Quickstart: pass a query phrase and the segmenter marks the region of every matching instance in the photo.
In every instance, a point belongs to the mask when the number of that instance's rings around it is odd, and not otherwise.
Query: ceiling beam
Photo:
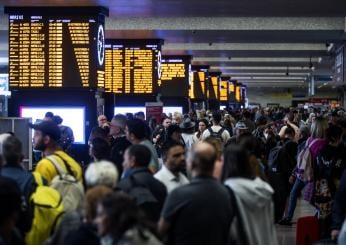
[[[294,62],[304,62],[308,63],[311,61],[312,63],[316,63],[320,60],[319,59],[318,57],[311,57],[313,58],[308,57],[304,58],[305,57],[233,57],[227,58],[229,57],[193,57],[192,61],[195,62],[266,62],[264,63],[271,62],[285,62],[289,63]]]
[[[258,51],[316,51],[325,51],[328,49],[324,43],[313,44],[315,43],[170,43],[166,42],[162,47],[162,51],[177,50],[227,50]]]
[[[344,31],[345,27],[345,20],[341,17],[190,17],[168,18],[149,17],[147,18],[108,18],[106,21],[106,30],[246,30],[250,31],[263,30],[303,30],[307,31],[320,30],[340,30]]]

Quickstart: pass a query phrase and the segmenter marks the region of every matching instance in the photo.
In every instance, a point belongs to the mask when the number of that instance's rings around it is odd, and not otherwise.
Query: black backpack
[[[207,138],[214,138],[219,139],[223,144],[224,139],[223,141],[222,135],[225,129],[223,128],[222,128],[217,132],[214,131],[210,128],[208,128],[208,130],[210,134],[211,135]]]
[[[278,145],[270,150],[268,157],[268,169],[270,172],[277,173],[286,173],[291,171],[293,167],[294,163],[291,156],[290,156],[285,147],[285,144],[281,145]]]
[[[159,220],[160,216],[161,207],[158,200],[157,199],[152,193],[149,188],[144,185],[145,184],[138,183],[138,182],[132,174],[129,178],[131,185],[130,192],[129,190],[128,194],[135,199],[137,205],[144,213],[149,220],[155,222],[155,223]]]

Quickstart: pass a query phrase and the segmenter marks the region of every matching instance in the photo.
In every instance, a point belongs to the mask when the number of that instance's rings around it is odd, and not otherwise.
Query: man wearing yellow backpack
[[[33,146],[35,150],[42,151],[44,158],[38,162],[35,171],[39,173],[48,181],[49,185],[58,191],[62,195],[65,212],[70,212],[78,210],[82,208],[84,196],[84,191],[82,183],[82,170],[79,164],[74,159],[64,152],[59,144],[60,137],[61,135],[60,130],[57,124],[51,121],[44,121],[38,124],[30,124],[30,127],[34,129]]]
[[[39,173],[30,173],[23,168],[22,163],[23,158],[22,149],[22,145],[19,139],[9,134],[0,138],[3,139],[0,143],[0,152],[5,160],[1,170],[1,175],[13,179],[19,187],[22,195],[22,203],[21,211],[19,214],[19,219],[16,225],[20,231],[22,237],[25,237],[25,243],[28,245],[42,244],[45,240],[49,238],[54,231],[64,213],[64,209],[61,196],[58,191],[50,187],[45,186],[46,182]]]

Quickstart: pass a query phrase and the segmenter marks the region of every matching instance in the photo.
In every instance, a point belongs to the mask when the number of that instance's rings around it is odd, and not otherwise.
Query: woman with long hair
[[[224,150],[224,158],[223,179],[225,184],[230,190],[232,203],[236,211],[235,219],[231,227],[231,236],[232,244],[265,245],[277,245],[277,240],[274,222],[274,206],[272,198],[274,192],[270,185],[258,177],[255,177],[253,169],[249,161],[249,154],[242,146],[231,144]]]
[[[193,142],[195,143],[202,140],[202,136],[204,131],[207,129],[209,124],[207,119],[200,119],[198,122],[198,129],[195,133],[193,137]]]
[[[306,141],[305,145],[302,150],[298,153],[297,166],[290,177],[289,181],[293,186],[289,197],[288,210],[285,218],[278,222],[282,225],[291,225],[291,221],[293,217],[298,197],[303,188],[307,185],[305,199],[309,200],[311,195],[309,190],[314,188],[313,176],[309,176],[307,179],[307,173],[313,173],[314,171],[312,167],[318,155],[327,143],[326,139],[326,131],[328,127],[328,123],[326,119],[322,117],[317,117],[312,123],[310,131],[311,131],[311,135]],[[306,151],[308,151],[310,156],[310,160],[312,164],[305,163],[306,159],[302,156],[306,155]],[[305,165],[304,169],[300,168]]]

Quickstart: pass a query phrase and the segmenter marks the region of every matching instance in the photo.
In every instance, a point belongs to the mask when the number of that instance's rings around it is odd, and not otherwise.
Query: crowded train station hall
[[[298,0],[108,0],[0,0],[0,245],[295,245],[346,244],[346,0]]]

